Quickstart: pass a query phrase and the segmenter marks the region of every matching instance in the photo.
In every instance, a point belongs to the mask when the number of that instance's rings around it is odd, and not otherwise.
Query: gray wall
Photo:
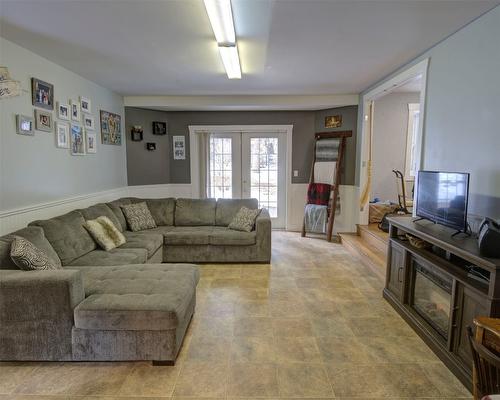
[[[55,147],[55,130],[51,133],[36,131],[34,136],[24,136],[16,134],[15,114],[34,115],[34,109],[31,103],[31,89],[30,78],[35,77],[54,84],[55,101],[68,102],[70,98],[77,99],[82,95],[92,100],[92,111],[98,126],[100,108],[124,115],[123,98],[15,44],[0,37],[0,65],[7,66],[13,79],[20,80],[25,91],[21,96],[0,101],[0,211],[8,210],[79,195],[93,193],[127,185],[126,160],[126,146],[101,145],[98,138],[97,154],[82,156],[71,156],[69,149],[60,149]],[[53,111],[54,121],[57,114]],[[99,137],[99,128],[95,127]]]
[[[381,98],[375,101],[374,128],[372,154],[372,186],[370,199],[377,197],[383,201],[390,200],[394,202],[398,201],[395,177],[391,170],[401,170],[404,174],[405,166],[407,133],[408,115],[408,103],[419,103],[420,93],[392,93]]]
[[[487,215],[500,219],[500,136],[498,118],[500,107],[500,54],[498,40],[500,36],[500,6],[492,10],[439,44],[432,48],[400,70],[404,69],[426,58],[430,58],[427,83],[423,146],[423,168],[434,170],[465,171],[471,173],[470,199],[469,210],[472,214]],[[396,71],[388,77],[372,86],[372,88],[400,72]],[[358,121],[362,120],[363,110],[360,110]],[[357,171],[357,181],[359,184],[359,171]],[[357,155],[362,149],[358,146]]]
[[[316,112],[312,111],[260,111],[196,112],[165,112],[126,107],[127,152],[128,174],[128,181],[130,185],[138,185],[158,183],[190,183],[189,136],[188,125],[254,125],[293,124],[292,170],[299,170],[299,176],[291,179],[293,183],[308,183],[312,156],[315,129],[318,126]],[[343,114],[343,125],[342,130],[356,129],[357,106],[352,106],[323,111],[322,114]],[[182,135],[186,136],[187,155],[186,160],[173,160],[171,146],[171,135]],[[166,137],[148,135],[146,129],[150,129],[153,119],[168,121],[168,133]],[[346,155],[350,162],[346,169],[346,175],[351,181],[343,181],[347,184],[354,184],[354,170],[355,144],[349,144],[350,154]],[[130,142],[130,130],[133,125],[143,125],[145,137],[143,142],[136,143]],[[146,137],[157,143],[157,150],[151,153],[145,150]],[[348,141],[355,141],[354,137]]]

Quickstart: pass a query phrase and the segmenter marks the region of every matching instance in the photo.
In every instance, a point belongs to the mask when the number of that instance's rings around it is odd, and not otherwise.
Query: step
[[[361,263],[371,269],[380,279],[385,280],[386,270],[386,254],[373,246],[359,235],[350,233],[342,233],[340,236],[342,245],[353,255],[359,259]]]
[[[368,225],[357,225],[358,229],[358,234],[368,243],[372,246],[376,248],[380,251],[385,255],[387,255],[388,244],[389,240],[389,234],[379,229],[377,224],[370,224]]]

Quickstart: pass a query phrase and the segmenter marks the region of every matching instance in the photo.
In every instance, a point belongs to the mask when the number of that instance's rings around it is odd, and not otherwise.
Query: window
[[[405,181],[413,181],[417,173],[418,168],[416,164],[415,154],[416,148],[416,140],[419,128],[420,116],[420,105],[417,103],[409,103],[408,106],[408,119],[407,138],[406,149],[405,172]]]
[[[251,177],[250,175],[250,188],[252,198],[257,198],[259,202],[259,208],[263,207],[269,210],[270,215],[273,219],[277,217],[278,196],[278,137],[272,138],[259,137],[259,138],[250,138]]]
[[[232,198],[232,139],[225,137],[215,137],[211,136],[209,140],[209,173],[208,196],[212,198]]]

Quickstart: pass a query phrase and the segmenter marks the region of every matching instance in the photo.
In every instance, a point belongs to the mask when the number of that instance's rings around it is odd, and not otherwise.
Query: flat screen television
[[[427,219],[432,221],[449,227],[461,232],[467,232],[467,213],[469,181],[469,173],[444,172],[436,171],[419,171],[417,183],[416,214],[418,217]]]

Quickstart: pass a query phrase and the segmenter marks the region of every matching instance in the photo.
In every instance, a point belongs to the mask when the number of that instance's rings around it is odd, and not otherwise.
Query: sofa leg
[[[152,363],[153,366],[175,366],[175,360],[160,360],[162,361],[157,360],[153,360]]]

